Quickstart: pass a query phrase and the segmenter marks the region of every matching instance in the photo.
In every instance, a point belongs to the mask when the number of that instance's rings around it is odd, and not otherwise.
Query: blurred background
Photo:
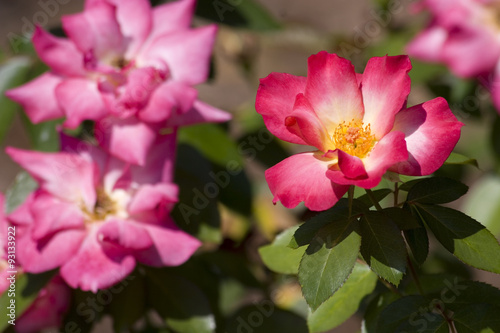
[[[195,146],[219,166],[230,160],[239,160],[245,167],[245,174],[231,198],[222,198],[219,204],[222,233],[219,240],[206,246],[213,248],[219,247],[234,252],[242,251],[248,257],[254,274],[262,281],[271,281],[268,295],[277,305],[300,315],[307,315],[307,309],[296,280],[288,276],[274,275],[262,267],[256,248],[272,241],[277,233],[302,221],[307,213],[303,206],[289,211],[280,205],[272,206],[272,197],[263,176],[265,169],[280,161],[298,148],[275,140],[265,144],[253,142],[263,127],[261,117],[255,112],[254,102],[259,80],[272,72],[285,72],[297,75],[307,75],[307,57],[322,50],[334,52],[353,61],[358,72],[362,72],[367,60],[373,56],[404,54],[404,47],[417,32],[425,26],[428,18],[424,13],[417,15],[410,10],[412,0],[389,1],[381,0],[254,0],[199,0],[197,10],[196,26],[214,22],[220,25],[212,65],[212,76],[209,82],[198,87],[201,99],[234,115],[234,119],[223,128],[222,134],[210,127],[195,127],[180,134],[180,141]],[[498,237],[500,233],[500,180],[498,176],[500,149],[500,122],[486,90],[473,80],[456,79],[444,66],[424,64],[413,60],[412,89],[408,105],[414,105],[441,95],[447,99],[457,117],[466,124],[456,151],[479,161],[479,168],[468,166],[446,166],[437,173],[460,179],[471,187],[468,194],[453,205],[486,225]],[[83,9],[83,0],[0,0],[0,62],[21,56],[18,70],[29,77],[42,70],[33,68],[36,59],[26,41],[34,22],[55,33],[60,33],[60,19],[62,15],[78,12]],[[0,154],[0,190],[4,193],[13,183],[20,169],[2,152],[5,146],[50,150],[54,148],[54,133],[43,127],[33,127],[19,111],[10,112],[15,106],[9,105],[9,116],[1,115],[4,110],[0,110],[0,134],[4,137]],[[491,273],[465,268],[439,245],[432,242],[433,254],[421,269],[427,273],[452,272],[500,287],[500,278]],[[358,332],[360,328],[360,317],[356,316],[329,332],[338,333]],[[211,147],[193,137],[200,133],[209,136],[227,135],[233,142],[215,141],[219,147]],[[230,296],[244,302],[263,298],[259,293],[240,290]],[[105,318],[99,331],[107,331]],[[0,92],[6,90],[0,83]]]

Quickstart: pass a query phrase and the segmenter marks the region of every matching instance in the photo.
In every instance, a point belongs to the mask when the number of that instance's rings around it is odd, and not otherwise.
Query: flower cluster
[[[407,54],[426,61],[444,63],[458,76],[466,78],[479,78],[491,91],[495,106],[500,110],[500,63],[500,25],[498,19],[500,15],[500,4],[496,1],[468,0],[423,0],[416,4],[416,10],[422,10],[426,9],[432,14],[432,20],[426,29],[419,33],[413,41],[407,47]]]
[[[444,99],[439,98],[408,108],[406,104],[411,82],[408,73],[412,66],[407,56],[395,56],[375,57],[370,59],[363,74],[355,73],[353,65],[346,59],[323,51],[309,58],[307,77],[278,73],[273,73],[261,80],[256,99],[256,110],[261,114],[268,129],[280,139],[293,143],[314,147],[314,151],[293,155],[266,171],[266,178],[274,197],[274,202],[280,201],[289,209],[303,201],[309,209],[318,211],[330,208],[347,192],[350,185],[369,189],[378,185],[383,175],[388,171],[406,175],[429,175],[439,168],[447,158],[458,141],[463,124],[456,119]]]
[[[63,28],[68,38],[58,38],[37,27],[32,41],[40,58],[50,67],[50,71],[24,85],[7,92],[7,96],[21,104],[29,117],[35,123],[64,117],[63,129],[75,129],[85,120],[93,121],[95,125],[93,144],[68,136],[62,130],[60,152],[46,153],[7,148],[7,153],[37,181],[38,187],[7,218],[18,230],[17,259],[25,272],[38,273],[58,268],[60,276],[70,287],[94,291],[112,286],[131,273],[137,262],[153,266],[172,266],[184,263],[201,245],[200,241],[178,228],[169,215],[178,198],[178,188],[173,179],[177,127],[196,123],[228,121],[230,115],[198,100],[197,91],[193,86],[206,80],[216,29],[213,25],[190,29],[195,0],[181,0],[151,8],[148,0],[86,0],[83,13],[63,17]]]

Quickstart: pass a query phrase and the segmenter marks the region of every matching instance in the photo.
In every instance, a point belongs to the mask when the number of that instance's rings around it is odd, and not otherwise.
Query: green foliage
[[[288,229],[279,234],[273,242],[272,244],[264,246],[259,249],[259,253],[266,266],[275,272],[285,274],[297,274],[299,269],[299,265],[302,257],[306,249],[305,247],[298,249],[293,249],[287,246],[289,243],[299,226],[296,226]]]
[[[303,295],[314,312],[321,304],[332,296],[343,284],[351,273],[357,258],[361,242],[360,236],[357,232],[357,220],[348,218],[334,221],[320,229],[309,246],[308,246],[300,263],[298,275],[299,281],[302,287]]]
[[[19,173],[16,177],[12,186],[7,190],[6,195],[6,200],[4,209],[7,214],[13,212],[18,206],[22,204],[29,194],[35,190],[38,186],[37,182],[25,171]]]
[[[417,204],[413,208],[421,219],[432,231],[441,244],[463,262],[477,268],[497,273],[500,273],[500,261],[497,256],[500,254],[500,245],[493,235],[481,224],[461,212],[445,207],[431,205]]]
[[[457,153],[452,152],[448,158],[444,163],[446,165],[471,165],[477,167],[475,168],[479,168],[479,166],[477,160],[468,157]]]
[[[408,194],[407,201],[410,202],[417,202],[425,204],[441,204],[451,202],[456,200],[462,196],[468,191],[468,187],[460,182],[452,179],[440,177],[432,177],[420,181],[411,188]]]
[[[6,90],[16,87],[23,83],[31,66],[31,62],[29,58],[24,56],[21,56],[12,58],[0,65],[0,142],[3,141],[11,125],[15,115],[20,106],[16,103],[8,99],[4,94]]]
[[[381,212],[373,211],[362,216],[360,223],[361,229],[361,253],[364,259],[370,266],[373,271],[382,278],[397,286],[401,280],[406,269],[407,252],[404,241],[399,229],[396,225],[388,216]]]
[[[313,312],[308,316],[308,325],[310,332],[314,333],[319,332],[323,332],[338,326],[354,314],[358,309],[363,298],[370,294],[374,290],[377,280],[377,276],[370,270],[368,266],[360,264],[356,264],[350,276],[339,290],[330,298],[321,305]]]

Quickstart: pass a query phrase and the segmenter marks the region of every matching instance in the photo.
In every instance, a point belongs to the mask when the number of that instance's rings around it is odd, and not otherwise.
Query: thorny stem
[[[382,208],[379,203],[376,199],[373,193],[370,189],[365,189],[366,192],[368,196],[374,205],[375,207],[378,211],[382,211]]]

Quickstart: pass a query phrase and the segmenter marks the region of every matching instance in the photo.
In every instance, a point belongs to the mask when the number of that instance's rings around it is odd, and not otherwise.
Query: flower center
[[[107,216],[112,215],[116,215],[118,210],[115,201],[110,198],[106,192],[102,188],[98,188],[96,193],[97,195],[96,202],[92,212],[89,212],[84,206],[82,209],[86,216],[87,216],[87,222],[104,221]]]
[[[332,140],[336,148],[341,150],[353,156],[361,158],[365,157],[371,150],[376,142],[375,136],[371,134],[370,124],[364,125],[362,121],[353,119],[349,123],[343,122],[336,127],[332,136]]]

